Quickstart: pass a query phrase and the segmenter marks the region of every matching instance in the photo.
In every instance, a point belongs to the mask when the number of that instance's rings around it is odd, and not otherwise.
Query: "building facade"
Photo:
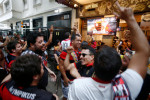
[[[0,23],[7,24],[11,29],[20,31],[22,34],[24,29],[33,29],[39,27],[48,27],[52,24],[54,24],[54,26],[56,26],[60,25],[61,28],[61,25],[65,27],[69,26],[70,29],[73,25],[75,18],[75,10],[71,8],[64,6],[66,5],[59,4],[53,0],[0,0]],[[63,16],[58,19],[55,17],[55,20],[51,20],[52,16],[58,16]],[[55,22],[56,20],[61,20],[59,21]],[[71,20],[67,22],[66,20]],[[49,22],[50,21],[52,22]]]

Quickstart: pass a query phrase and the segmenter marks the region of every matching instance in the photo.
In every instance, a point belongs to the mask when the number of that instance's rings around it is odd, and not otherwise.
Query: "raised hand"
[[[49,29],[50,32],[53,32],[54,28],[52,24],[51,27]]]
[[[67,49],[67,53],[70,54],[74,51],[72,50],[74,50],[72,46],[69,46]]]
[[[121,7],[119,3],[118,2],[117,0],[116,3],[115,3],[118,9],[117,8],[118,13],[114,12],[114,16],[115,14],[118,18],[123,19],[127,21],[131,19],[135,19],[133,13],[132,9],[131,8]]]

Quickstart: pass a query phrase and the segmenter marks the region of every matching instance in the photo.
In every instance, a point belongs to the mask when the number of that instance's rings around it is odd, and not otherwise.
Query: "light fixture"
[[[78,7],[78,5],[76,4],[74,4],[74,7]]]
[[[148,8],[150,8],[150,5],[148,5]]]

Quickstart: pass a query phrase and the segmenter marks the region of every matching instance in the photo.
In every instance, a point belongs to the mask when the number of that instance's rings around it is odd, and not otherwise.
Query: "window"
[[[34,0],[34,6],[37,5],[41,5],[41,0]]]
[[[10,4],[8,0],[5,4],[5,6],[6,12],[10,10]]]
[[[27,0],[23,0],[24,10],[27,9],[28,9],[28,5]]]

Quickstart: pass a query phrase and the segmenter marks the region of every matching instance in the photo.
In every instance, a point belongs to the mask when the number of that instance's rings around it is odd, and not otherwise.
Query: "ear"
[[[33,78],[33,80],[38,80],[39,79],[39,75],[34,75]]]
[[[12,49],[12,52],[15,53],[17,51],[14,49]]]
[[[74,40],[72,40],[71,43],[74,43]]]

